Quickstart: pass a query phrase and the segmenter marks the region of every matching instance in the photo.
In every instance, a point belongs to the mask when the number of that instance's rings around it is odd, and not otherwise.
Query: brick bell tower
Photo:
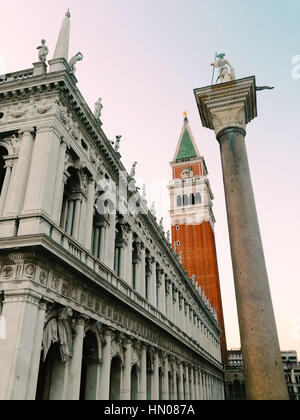
[[[170,212],[172,232],[172,244],[177,253],[181,255],[184,269],[188,271],[189,276],[194,277],[197,283],[202,289],[212,306],[216,308],[219,324],[222,330],[221,345],[223,365],[227,365],[227,349],[223,313],[214,230],[215,219],[212,209],[214,197],[211,190],[205,160],[200,154],[190,128],[187,113],[184,113],[184,123],[173,160],[170,164],[172,168],[172,180],[169,185],[170,199],[171,203]]]

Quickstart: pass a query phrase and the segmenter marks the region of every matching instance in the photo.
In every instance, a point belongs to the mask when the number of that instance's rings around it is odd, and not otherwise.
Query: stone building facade
[[[226,395],[226,400],[246,400],[246,394],[243,357],[241,349],[233,349],[228,351],[228,365],[225,373]],[[282,351],[281,355],[284,373],[290,400],[300,400],[300,364],[298,361],[297,352],[292,350],[293,351]]]
[[[76,86],[75,60],[68,61],[70,16],[67,12],[63,22],[53,59],[45,63],[43,57],[28,70],[0,76],[0,315],[1,319],[0,350],[0,400],[119,400],[169,400],[224,399],[224,374],[221,361],[220,330],[215,311],[201,294],[197,284],[189,278],[163,231],[136,188],[133,174],[128,175],[120,159],[120,154],[103,133],[99,108],[93,114]]]

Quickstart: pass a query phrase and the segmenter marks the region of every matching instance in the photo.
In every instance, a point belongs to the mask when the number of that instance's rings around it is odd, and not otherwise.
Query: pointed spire
[[[67,68],[69,53],[70,29],[70,19],[71,15],[69,9],[68,9],[63,20],[61,28],[57,42],[53,58],[49,63],[50,65],[50,72],[67,70]]]
[[[69,50],[70,28],[70,19],[71,15],[69,9],[68,10],[65,15],[59,35],[54,54],[53,59],[60,58],[64,58],[68,63]]]
[[[195,158],[200,156],[200,154],[193,136],[190,128],[187,111],[183,113],[184,120],[184,124],[181,132],[173,162],[179,162],[182,160],[187,160]]]

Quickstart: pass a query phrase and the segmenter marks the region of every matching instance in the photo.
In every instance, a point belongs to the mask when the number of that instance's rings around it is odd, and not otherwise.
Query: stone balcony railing
[[[116,275],[111,269],[104,264],[90,252],[82,246],[64,231],[56,225],[51,222],[46,216],[35,216],[40,226],[40,232],[39,236],[45,236],[58,245],[66,252],[76,259],[82,265],[89,268],[101,278],[100,286],[105,287],[105,285],[111,287],[133,302],[147,314],[153,317],[159,324],[163,324],[164,327],[180,339],[185,341],[196,352],[220,368],[221,368],[221,361],[215,358],[206,350],[202,347],[200,342],[195,340],[176,325],[154,306],[147,301],[142,295],[135,290],[127,283]],[[37,238],[38,234],[17,237],[20,242],[27,237]],[[3,241],[8,241],[12,238],[0,238],[0,243],[2,249],[3,247]],[[18,218],[18,222],[23,218],[33,217],[31,216],[22,216]],[[1,218],[0,223],[7,221],[7,218]],[[28,241],[26,241],[24,246],[28,246]],[[14,241],[16,241],[16,237],[13,237]]]
[[[12,73],[9,73],[4,75],[0,75],[0,84],[1,84],[12,81],[21,81],[28,78],[32,77],[34,69],[33,68],[31,69],[25,70]]]

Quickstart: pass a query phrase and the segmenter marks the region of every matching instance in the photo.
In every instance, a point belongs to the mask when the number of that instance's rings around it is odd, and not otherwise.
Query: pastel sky
[[[211,84],[211,64],[216,52],[225,52],[234,67],[238,78],[256,75],[258,85],[272,85],[277,89],[258,93],[258,118],[247,127],[247,145],[279,336],[282,350],[296,349],[300,357],[300,245],[300,217],[299,178],[300,146],[299,132],[300,106],[300,80],[292,76],[292,58],[300,54],[300,0],[180,0],[42,0],[1,0],[1,23],[0,74],[30,68],[37,59],[36,48],[40,43],[41,38],[45,38],[52,54],[64,14],[69,6],[72,16],[70,56],[82,51],[85,59],[77,65],[78,86],[91,108],[99,97],[103,98],[103,128],[109,138],[114,139],[117,134],[123,134],[121,149],[122,159],[128,171],[134,161],[138,161],[137,176],[140,185],[147,183],[150,204],[155,199],[158,218],[163,216],[165,227],[169,229],[168,209],[169,205],[167,185],[171,175],[169,163],[173,157],[182,125],[182,113],[187,109],[192,130],[200,150],[205,157],[215,198],[216,236],[228,347],[239,347],[239,336],[219,148],[213,132],[202,127],[192,89]]]

